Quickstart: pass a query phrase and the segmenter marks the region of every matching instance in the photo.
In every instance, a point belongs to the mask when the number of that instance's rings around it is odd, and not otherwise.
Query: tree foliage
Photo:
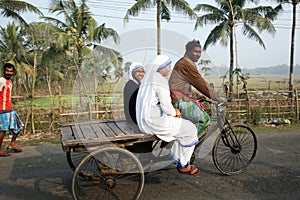
[[[24,25],[28,25],[21,15],[21,13],[27,12],[31,12],[35,13],[39,15],[43,15],[43,13],[36,7],[31,4],[24,1],[16,0],[0,0],[0,13],[2,16],[12,18]]]
[[[273,8],[269,6],[259,6],[251,8],[246,8],[247,0],[215,0],[217,6],[213,6],[208,4],[197,4],[194,11],[202,13],[203,12],[207,14],[199,15],[195,24],[195,30],[206,25],[216,25],[209,34],[203,46],[204,50],[210,46],[215,45],[218,41],[222,45],[226,47],[229,45],[230,53],[229,78],[229,92],[232,93],[233,91],[233,82],[234,44],[234,26],[242,26],[242,34],[248,38],[257,41],[263,48],[267,48],[266,47],[259,33],[263,31],[267,31],[269,33],[274,34],[276,30],[272,23],[276,18],[279,12],[282,8],[280,4],[277,7]]]
[[[132,7],[128,9],[124,18],[125,23],[129,21],[129,16],[138,16],[138,14],[142,11],[156,7],[156,18],[157,26],[156,24],[157,32],[157,55],[161,54],[161,20],[167,20],[167,21],[171,20],[171,12],[169,8],[171,8],[176,11],[181,12],[185,15],[189,16],[191,19],[196,18],[197,15],[194,11],[185,0],[136,0],[136,2]]]

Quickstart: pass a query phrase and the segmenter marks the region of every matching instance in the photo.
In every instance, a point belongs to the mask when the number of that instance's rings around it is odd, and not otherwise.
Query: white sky
[[[267,33],[260,34],[266,46],[266,50],[261,47],[255,40],[250,40],[242,35],[240,29],[237,29],[238,47],[238,58],[239,66],[243,68],[249,68],[275,66],[281,64],[285,64],[289,65],[290,51],[291,26],[292,12],[292,6],[289,4],[284,6],[284,10],[282,13],[274,23],[277,31],[275,35],[273,36]],[[105,22],[106,27],[115,29],[120,35],[133,30],[150,28],[155,29],[156,25],[155,16],[155,9],[145,11],[137,17],[131,17],[129,22],[124,27],[123,19],[127,10],[135,2],[132,0],[88,0],[87,3],[90,8],[94,18],[98,21],[99,25]],[[207,26],[195,31],[194,30],[195,21],[192,21],[181,14],[174,13],[173,11],[170,22],[162,22],[162,29],[169,30],[185,36],[190,39],[198,39],[203,44],[212,27]],[[206,54],[214,65],[223,66],[229,66],[229,47],[222,47],[218,42],[215,46],[211,46],[207,49]],[[300,49],[300,9],[298,5],[295,45],[295,64],[300,64],[300,58],[299,53]],[[34,0],[27,0],[27,2],[31,3],[37,7],[46,15],[50,4],[49,0],[38,1]],[[209,0],[203,1],[187,0],[187,1],[193,9],[198,2],[206,2],[211,4],[215,1]],[[24,14],[24,17],[28,22],[37,21],[39,17],[29,14]],[[1,18],[0,21],[3,27],[7,20]],[[147,37],[141,35],[140,40],[147,40]],[[266,5],[266,0],[261,0],[261,4]],[[269,5],[275,6],[275,3],[269,3]],[[179,42],[174,39],[174,43]],[[182,46],[182,51],[184,51],[184,46]]]

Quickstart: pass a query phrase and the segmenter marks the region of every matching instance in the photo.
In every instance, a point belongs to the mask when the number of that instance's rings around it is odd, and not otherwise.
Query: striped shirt
[[[3,77],[1,77],[0,80],[0,111],[3,111],[12,110],[11,92],[12,86],[12,81],[10,80],[8,80]]]

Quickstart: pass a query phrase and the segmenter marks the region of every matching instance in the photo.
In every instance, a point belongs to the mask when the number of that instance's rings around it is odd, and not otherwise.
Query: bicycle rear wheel
[[[232,175],[240,173],[246,170],[247,167],[252,163],[257,151],[257,140],[254,131],[249,127],[245,125],[233,125],[232,130],[228,129],[223,133],[219,134],[215,142],[213,149],[213,160],[214,164],[219,171],[223,174],[228,175]]]
[[[125,149],[114,147],[105,147],[99,149],[85,157],[79,164],[74,173],[72,183],[72,193],[75,200],[82,199],[88,200],[101,199],[116,199],[120,200],[124,199],[138,199],[142,192],[144,184],[144,170],[138,158],[132,153]]]

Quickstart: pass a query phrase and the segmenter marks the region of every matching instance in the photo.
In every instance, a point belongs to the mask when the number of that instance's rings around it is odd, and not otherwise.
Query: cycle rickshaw
[[[125,120],[109,120],[105,121],[97,121],[81,122],[61,125],[61,140],[63,149],[66,153],[68,163],[73,171],[72,188],[72,192],[74,199],[138,199],[143,191],[145,174],[152,165],[164,159],[167,156],[160,153],[171,145],[160,140],[155,136],[144,134],[135,129],[129,127]],[[225,109],[223,103],[219,104],[215,102],[209,102],[215,109],[216,113],[216,117],[211,119],[215,122],[203,136],[199,138],[199,144],[196,146],[195,151],[200,147],[203,142],[217,130],[219,130],[219,134],[216,138],[212,151],[213,162],[216,167],[222,174],[229,175],[233,175],[243,172],[252,162],[256,154],[257,146],[257,140],[254,131],[248,126],[244,124],[239,124],[231,125],[225,116]],[[150,152],[151,158],[143,159],[140,153]],[[190,160],[192,164],[196,157],[195,152]],[[159,149],[159,153],[153,153],[154,149]]]

